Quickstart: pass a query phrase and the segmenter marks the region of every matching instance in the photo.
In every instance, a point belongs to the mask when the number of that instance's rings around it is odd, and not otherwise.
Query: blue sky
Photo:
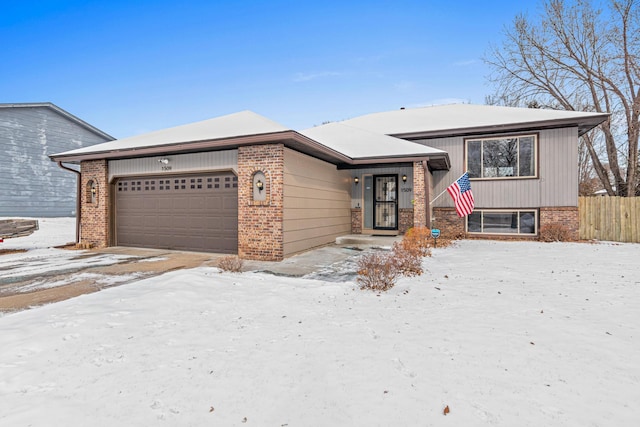
[[[517,12],[533,14],[538,10],[537,2],[491,1],[293,1],[119,1],[1,1],[0,34],[4,57],[0,69],[0,103],[51,102],[117,138],[201,120],[248,109],[296,130],[368,113],[456,100],[482,104],[491,90],[486,78],[488,71],[481,59],[490,46],[501,42],[504,27],[510,25]]]

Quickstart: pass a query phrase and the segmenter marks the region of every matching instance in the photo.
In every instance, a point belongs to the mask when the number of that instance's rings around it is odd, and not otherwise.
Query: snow
[[[202,141],[272,133],[283,132],[289,129],[265,117],[250,111],[247,110],[206,120],[165,129],[95,145],[55,154],[54,156],[67,156],[79,154],[96,153],[144,148],[172,144]]]
[[[381,157],[391,157],[423,155],[433,155],[448,156],[447,152],[432,147],[389,136],[360,129],[340,123],[329,123],[301,131],[300,133],[336,151],[346,155],[353,159]]]
[[[409,108],[369,114],[346,120],[340,123],[358,128],[389,135],[398,135],[415,133],[451,135],[453,133],[463,133],[462,130],[485,128],[503,129],[510,128],[522,130],[524,126],[532,126],[539,129],[543,122],[554,122],[558,124],[567,124],[571,123],[580,127],[580,135],[608,118],[608,113],[583,112],[484,105],[464,104],[448,104],[414,108]]]
[[[640,419],[640,343],[638,335],[640,288],[640,244],[610,244],[461,241],[424,259],[425,275],[401,280],[390,292],[379,294],[358,290],[354,281],[338,282],[275,276],[263,273],[221,273],[211,266],[177,271],[0,318],[0,426],[224,425],[313,426],[462,426],[631,426]]]
[[[85,268],[112,265],[134,257],[129,255],[101,254],[89,256],[85,256],[86,251],[57,249],[56,246],[61,246],[75,241],[75,218],[38,218],[39,229],[29,236],[8,239],[0,244],[0,249],[13,250],[23,250],[27,252],[8,253],[0,256],[0,284],[13,282],[56,274],[62,274]],[[134,279],[133,275],[123,275],[99,277],[87,276],[87,273],[69,273],[65,279],[54,281],[44,279],[21,287],[19,292],[30,292],[34,290],[67,285],[71,283],[93,278],[97,284],[108,286]],[[0,297],[4,289],[0,288]]]
[[[75,225],[76,221],[75,217],[67,217],[65,218],[25,218],[28,219],[37,219],[39,227],[40,228],[31,235],[17,238],[7,239],[0,243],[0,249],[24,249],[28,250],[41,249],[46,249],[67,244],[71,242],[75,242]],[[0,220],[12,218],[0,217]]]

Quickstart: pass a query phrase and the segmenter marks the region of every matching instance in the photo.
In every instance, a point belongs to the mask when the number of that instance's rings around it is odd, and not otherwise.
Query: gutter
[[[70,168],[63,165],[61,161],[57,161],[58,166],[63,169],[75,173],[77,176],[77,180],[76,215],[76,239],[75,244],[79,243],[80,237],[80,228],[81,206],[81,173],[75,170]]]

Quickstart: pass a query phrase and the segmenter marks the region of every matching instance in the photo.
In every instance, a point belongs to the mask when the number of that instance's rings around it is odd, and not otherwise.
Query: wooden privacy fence
[[[610,241],[640,243],[640,197],[619,197],[600,196],[596,197],[579,197],[579,239],[592,239]]]

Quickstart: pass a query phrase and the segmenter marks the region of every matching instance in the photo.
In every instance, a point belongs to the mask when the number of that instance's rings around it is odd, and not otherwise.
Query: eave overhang
[[[267,144],[282,144],[289,148],[301,152],[336,165],[364,165],[418,161],[428,159],[438,165],[435,169],[445,168],[449,170],[450,164],[448,154],[426,155],[422,153],[413,155],[354,158],[345,155],[295,131],[289,130],[287,131],[219,139],[198,141],[189,141],[145,147],[138,147],[116,150],[94,151],[86,153],[68,154],[62,153],[49,156],[52,161],[77,164],[83,161],[107,159],[111,160],[179,154],[236,149],[243,146]]]
[[[391,133],[390,136],[410,140],[426,139],[459,136],[468,136],[473,135],[506,133],[510,132],[560,128],[567,127],[577,127],[579,137],[591,130],[600,124],[609,119],[610,113],[597,113],[592,116],[576,120],[575,118],[557,119],[541,121],[521,122],[517,123],[487,126],[469,127],[443,129],[439,130],[415,132],[403,133]]]

